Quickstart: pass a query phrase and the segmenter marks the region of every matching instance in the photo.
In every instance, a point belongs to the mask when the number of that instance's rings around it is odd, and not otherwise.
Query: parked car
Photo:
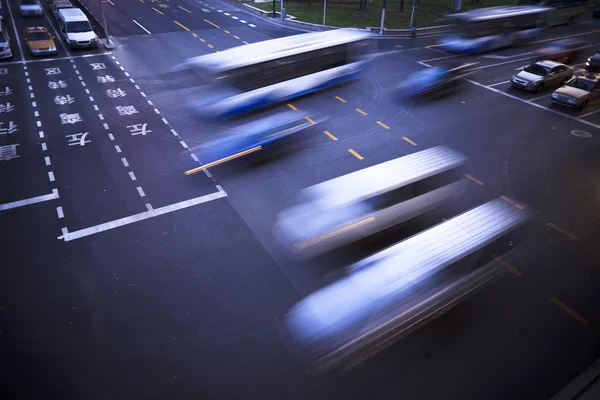
[[[551,96],[553,102],[557,104],[582,110],[586,108],[591,103],[597,102],[600,98],[600,80],[593,73],[589,73],[584,76],[577,77],[568,82],[567,84],[557,89]]]
[[[600,50],[593,55],[588,58],[585,64],[587,70],[593,72],[597,72],[600,68]]]
[[[564,64],[548,60],[536,62],[526,67],[520,72],[512,77],[511,82],[512,87],[524,90],[538,92],[542,92],[545,88],[550,87],[562,86],[574,76],[574,69]]]

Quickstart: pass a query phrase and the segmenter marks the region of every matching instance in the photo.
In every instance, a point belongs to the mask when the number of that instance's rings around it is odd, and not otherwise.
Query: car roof
[[[561,65],[565,65],[564,64],[557,62],[549,60],[542,60],[535,63],[538,64],[538,65],[546,67],[551,68]]]
[[[63,15],[66,19],[67,18],[88,19],[87,18],[81,9],[77,8],[64,8],[59,10],[59,13]]]
[[[42,26],[38,26],[36,27],[28,27],[26,31],[28,32],[26,33],[41,32],[48,32],[47,28]]]

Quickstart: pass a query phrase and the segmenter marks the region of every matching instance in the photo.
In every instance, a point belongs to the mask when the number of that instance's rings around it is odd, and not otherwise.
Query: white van
[[[65,8],[59,10],[56,15],[59,28],[64,41],[68,44],[69,48],[98,47],[98,38],[85,14],[79,8]]]

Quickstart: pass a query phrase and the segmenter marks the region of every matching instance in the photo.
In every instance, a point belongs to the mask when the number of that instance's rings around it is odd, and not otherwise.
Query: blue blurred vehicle
[[[479,63],[466,63],[468,64],[435,66],[415,73],[410,76],[399,85],[397,89],[397,97],[402,100],[421,98],[427,96],[439,96],[455,90],[464,82],[463,78],[475,72],[472,68]]]
[[[262,118],[233,128],[214,139],[203,144],[189,149],[186,154],[194,153],[203,165],[185,172],[186,176],[219,164],[259,151],[264,147],[291,135],[302,131],[325,120],[325,118],[313,119],[311,114],[295,111],[289,111]]]

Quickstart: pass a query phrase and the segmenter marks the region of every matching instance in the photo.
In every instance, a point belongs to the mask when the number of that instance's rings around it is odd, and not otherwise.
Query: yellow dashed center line
[[[192,33],[193,36],[196,37],[197,37],[197,34],[196,33]]]
[[[357,158],[360,160],[363,160],[364,158],[362,156],[352,149],[349,149],[347,150]]]
[[[335,98],[343,103],[347,103],[345,102],[347,101],[342,98],[338,96],[335,96]]]
[[[317,124],[309,117],[305,117],[306,120],[310,123],[314,125],[315,124]]]
[[[512,274],[518,277],[523,276],[522,272],[515,267],[513,266],[509,263],[505,261],[501,258],[496,256],[497,255],[492,254],[492,257],[497,261],[503,266],[509,270]]]
[[[247,41],[243,41],[244,44],[248,45],[249,43]]]
[[[177,21],[175,21],[173,22],[187,31],[189,32],[190,30],[188,28]]]
[[[578,240],[578,237],[568,232],[552,223],[548,223],[547,226],[568,237],[573,240]]]
[[[232,36],[236,39],[239,39],[239,37],[235,35]]]
[[[328,131],[326,130],[325,129],[324,133],[333,140],[336,141],[338,140],[337,137],[336,137]]]
[[[367,115],[367,113],[358,108],[354,109],[361,114],[365,116]]]
[[[189,10],[183,7],[179,6],[177,7],[191,14],[192,12]]]
[[[286,104],[293,110],[295,111],[298,109],[290,103]]]
[[[435,61],[445,59],[458,57],[458,55],[450,55],[448,56],[441,57],[430,59],[425,60],[421,60],[418,62],[422,62],[426,63],[428,62]]]
[[[222,76],[216,78],[218,79],[222,79],[227,77],[227,75]]]
[[[526,208],[515,201],[505,196],[501,196],[501,198],[518,209],[521,210],[525,209]]]
[[[205,40],[201,38],[199,40],[204,43],[205,43]]]
[[[589,321],[585,319],[585,318],[575,311],[567,306],[565,304],[555,297],[552,297],[548,300],[571,316],[574,319],[582,325],[585,326],[589,325]]]
[[[215,48],[210,44],[208,44],[208,47],[212,49],[213,48]]]
[[[153,7],[152,8],[153,10],[162,15],[164,15],[163,12],[160,11]]]
[[[231,33],[227,30],[224,30],[225,33],[229,34]]]
[[[195,173],[231,160],[248,154],[254,152],[261,150],[263,146],[258,146],[244,151],[224,158],[201,166],[185,172],[184,175],[190,175]]]
[[[484,184],[483,182],[479,180],[468,174],[464,176],[470,180],[481,186],[485,185]]]
[[[388,126],[385,124],[379,121],[376,122],[376,123],[384,128],[388,130],[390,129],[389,126]]]
[[[402,137],[403,141],[404,140],[410,144],[414,146],[417,146],[417,144],[413,141],[406,137]]]
[[[204,19],[204,21],[210,24],[215,27],[220,29],[220,26],[217,25],[211,22],[206,19]]]

